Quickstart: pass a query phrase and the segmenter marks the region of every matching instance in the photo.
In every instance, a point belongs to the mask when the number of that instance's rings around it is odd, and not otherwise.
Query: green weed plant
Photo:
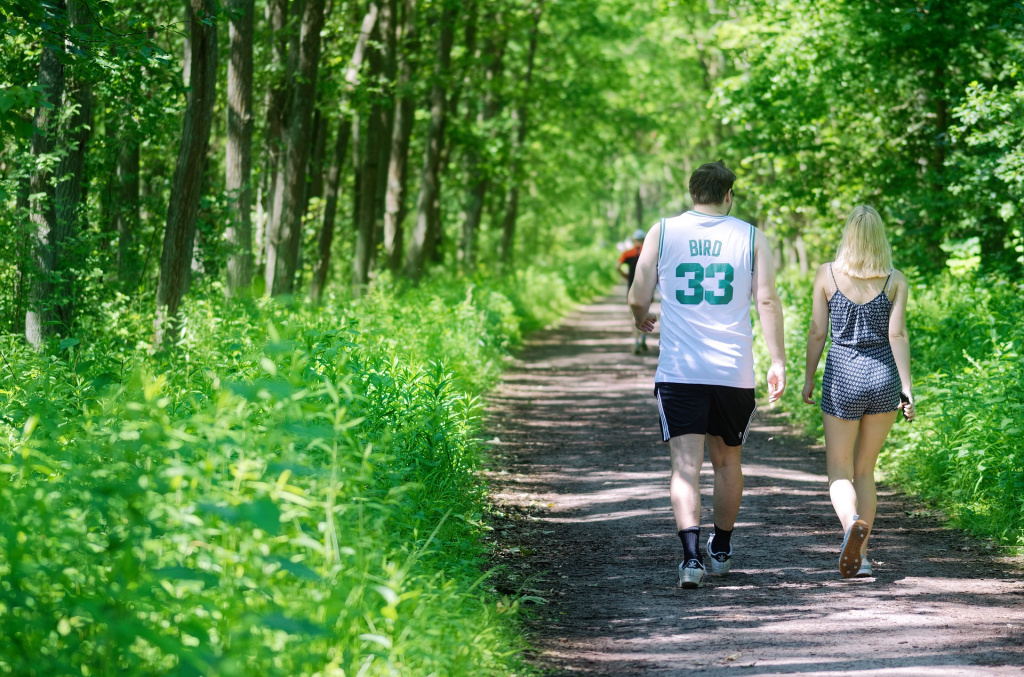
[[[316,308],[261,301],[227,303],[216,293],[194,295],[185,302],[186,338],[163,354],[146,353],[147,318],[128,304],[111,303],[107,327],[98,321],[91,336],[65,340],[41,354],[30,351],[12,336],[0,342],[0,674],[31,675],[456,675],[511,674],[523,669],[518,653],[525,647],[514,618],[518,604],[498,597],[488,585],[482,541],[485,488],[478,477],[480,394],[495,383],[510,349],[520,341],[522,328],[542,325],[608,281],[595,264],[578,275],[525,270],[515,282],[443,280],[405,291],[381,284],[359,301]]]

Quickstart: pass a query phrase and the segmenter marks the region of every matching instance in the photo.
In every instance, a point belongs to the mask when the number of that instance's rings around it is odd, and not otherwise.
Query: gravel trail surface
[[[652,394],[657,344],[644,356],[631,356],[630,323],[622,291],[576,311],[556,328],[534,335],[489,401],[486,429],[494,448],[495,539],[501,547],[498,588],[543,598],[530,620],[535,663],[555,675],[821,675],[908,676],[1024,675],[1024,582],[1019,561],[999,557],[1000,549],[942,526],[941,519],[889,487],[880,486],[878,517],[869,550],[876,578],[841,580],[835,565],[842,536],[828,499],[823,449],[802,439],[771,410],[759,413],[743,458],[747,491],[734,535],[733,572],[695,591],[675,588],[675,573],[681,554],[668,499],[668,446],[660,441],[657,410]],[[704,542],[710,524],[711,469],[706,462],[702,476]],[[790,354],[790,388],[801,375],[802,355]]]

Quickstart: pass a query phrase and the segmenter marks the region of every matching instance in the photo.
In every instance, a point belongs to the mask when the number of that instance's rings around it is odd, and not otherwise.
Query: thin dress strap
[[[834,295],[838,290],[838,285],[835,279],[833,270],[832,269],[832,264],[830,261],[829,266],[829,272],[831,277],[832,287],[832,294]]]
[[[888,296],[888,292],[892,281],[895,269],[893,268],[890,273],[883,288],[883,292]]]

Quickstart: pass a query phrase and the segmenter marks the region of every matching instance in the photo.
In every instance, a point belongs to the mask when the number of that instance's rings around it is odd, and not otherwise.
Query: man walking
[[[646,233],[638,228],[633,235],[633,247],[624,251],[620,256],[617,269],[619,273],[627,282],[627,294],[634,281],[636,268],[642,248]],[[634,348],[633,353],[637,355],[648,350],[646,342],[646,335],[634,326]]]
[[[689,190],[694,210],[662,221],[648,232],[628,297],[636,328],[650,333],[659,318],[649,311],[656,285],[660,285],[662,300],[660,351],[655,387],[663,437],[670,445],[671,466],[670,499],[684,553],[678,572],[679,587],[701,588],[706,572],[700,552],[700,507],[699,476],[706,442],[714,472],[713,516],[715,528],[706,545],[713,574],[728,574],[732,553],[731,536],[739,510],[743,488],[740,454],[756,409],[750,313],[751,302],[757,310],[772,362],[767,374],[769,403],[780,398],[785,388],[785,357],[781,303],[776,290],[771,250],[765,235],[749,223],[728,215],[733,204],[735,174],[720,161],[701,165],[690,177]]]

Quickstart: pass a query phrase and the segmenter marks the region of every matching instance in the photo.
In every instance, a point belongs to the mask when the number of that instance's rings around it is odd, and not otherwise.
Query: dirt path
[[[953,676],[1024,674],[1024,590],[1019,563],[997,558],[990,546],[947,529],[918,505],[882,487],[871,552],[877,579],[841,580],[835,566],[841,534],[827,497],[823,449],[805,443],[767,414],[760,414],[744,456],[747,491],[734,538],[733,572],[696,591],[675,588],[675,571],[681,552],[667,497],[668,447],[660,442],[652,386],[657,350],[639,358],[629,354],[629,325],[620,293],[574,312],[560,327],[535,336],[490,402],[488,428],[497,454],[493,476],[499,512],[495,535],[503,549],[500,587],[544,597],[532,622],[537,664],[556,674],[639,675],[742,674]],[[710,524],[710,467],[705,463],[702,481],[705,528]]]

